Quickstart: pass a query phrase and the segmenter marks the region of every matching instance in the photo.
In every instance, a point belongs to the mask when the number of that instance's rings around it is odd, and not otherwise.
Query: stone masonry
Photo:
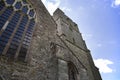
[[[1,55],[0,58],[0,80],[102,80],[100,74],[99,75],[99,70],[94,64],[91,55],[90,51],[86,46],[86,44],[82,37],[81,33],[79,32],[78,25],[74,22],[67,16],[59,8],[54,12],[53,16],[51,16],[41,1],[42,0],[28,0],[30,4],[32,4],[33,7],[36,13],[35,21],[36,21],[32,38],[27,55],[26,56],[24,61],[17,60],[15,59],[11,59],[4,55]]]

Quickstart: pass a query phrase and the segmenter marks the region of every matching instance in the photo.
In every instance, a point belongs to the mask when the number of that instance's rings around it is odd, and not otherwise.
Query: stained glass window
[[[34,20],[30,20],[30,22],[28,26],[28,29],[27,30],[23,41],[22,44],[18,58],[24,60],[21,58],[25,58],[25,56],[27,52],[28,46],[29,48],[31,38],[32,36],[33,28],[35,23]]]
[[[4,2],[0,1],[0,12],[2,10],[5,5]]]
[[[9,56],[7,57],[12,57],[16,58],[16,54],[18,54],[18,56],[17,56],[19,60],[24,60],[25,58],[30,45],[31,40],[33,31],[33,28],[35,24],[35,21],[33,17],[35,13],[32,7],[28,7],[28,6],[32,6],[25,0],[3,0],[5,1],[0,1],[0,54],[3,54]],[[27,14],[28,12],[29,10],[29,14]],[[17,8],[17,12],[16,10]],[[12,5],[13,4],[15,5]],[[5,7],[7,8],[4,8]]]
[[[32,10],[30,10],[29,14],[32,18],[34,15],[34,11]]]
[[[10,47],[9,48],[7,52],[8,55],[10,55],[10,56],[14,56],[20,43],[20,40],[21,40],[25,27],[28,21],[28,17],[27,16],[23,16],[23,18],[20,23],[18,28],[13,38],[12,42],[11,43]],[[13,45],[15,48],[12,48]],[[19,29],[22,28],[23,30]],[[15,46],[16,46],[16,47]]]
[[[17,9],[20,9],[22,6],[21,2],[17,2],[15,5],[16,10]]]
[[[6,0],[7,4],[13,4],[15,0]]]
[[[8,19],[11,14],[12,14],[13,10],[12,8],[7,8],[2,14],[1,16],[0,14],[0,30],[1,30],[5,23]]]
[[[26,7],[25,5],[22,9],[23,12],[26,13],[27,13],[28,9],[27,5]]]

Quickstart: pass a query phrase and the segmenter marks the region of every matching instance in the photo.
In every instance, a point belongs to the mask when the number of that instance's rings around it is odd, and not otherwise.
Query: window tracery
[[[32,36],[33,31],[35,23],[35,12],[31,4],[26,0],[0,0],[0,55],[2,54],[6,55],[10,57],[15,57],[15,56],[22,59],[25,59],[26,54],[27,54],[28,47],[29,47]]]

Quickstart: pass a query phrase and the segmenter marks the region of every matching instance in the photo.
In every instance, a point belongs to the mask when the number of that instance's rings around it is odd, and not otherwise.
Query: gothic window
[[[26,56],[27,52],[28,51],[31,40],[34,27],[35,23],[35,12],[31,5],[32,4],[28,4],[27,0],[0,0],[0,55],[2,54],[7,55],[7,56],[16,58],[17,56],[20,59],[24,60]]]
[[[28,17],[27,16],[23,16],[23,17],[16,32],[14,35],[13,39],[9,48],[7,52],[7,54],[10,54],[10,56],[14,56],[20,43],[23,33],[25,29],[26,24],[28,21]],[[12,47],[12,46],[16,46],[15,49],[13,48]]]
[[[0,1],[0,12],[2,10],[5,5],[4,2]]]
[[[13,4],[15,0],[6,0],[7,5],[8,4],[12,4],[11,5]]]
[[[20,9],[22,7],[22,3],[20,2],[16,2],[15,7],[16,9]]]
[[[0,16],[0,31],[3,27],[4,29],[4,26],[8,19],[11,14],[12,14],[13,10],[11,7],[8,7]]]
[[[31,38],[32,36],[33,28],[35,23],[34,20],[31,19],[29,25],[29,26],[26,31],[22,44],[20,51],[20,53],[18,57],[20,60],[24,60],[21,58],[25,58],[25,56],[27,52],[28,46],[29,48]]]
[[[16,24],[17,24],[18,21],[20,17],[20,15],[17,11],[14,16],[13,15],[12,19],[7,26],[7,27],[4,31],[0,37],[0,42],[2,42],[0,43],[5,42],[6,44],[4,44],[4,46],[5,48],[5,46],[7,43],[10,37],[13,32],[14,29]],[[4,48],[3,47],[2,50],[3,51]]]
[[[32,18],[34,15],[34,10],[30,10],[29,13],[29,14]]]
[[[70,62],[68,64],[68,70],[69,80],[77,80],[77,75],[78,73],[76,68],[74,64]]]
[[[28,12],[28,7],[27,6],[23,6],[22,10],[25,14],[26,13]]]

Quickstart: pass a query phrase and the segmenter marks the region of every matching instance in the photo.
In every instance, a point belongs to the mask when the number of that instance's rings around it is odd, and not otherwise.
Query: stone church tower
[[[51,16],[41,1],[42,0],[0,0],[0,80],[102,80],[100,75],[99,72],[98,68],[96,68],[93,62],[90,52],[86,46],[85,42],[82,38],[81,33],[79,32],[77,24],[74,22],[68,17],[59,9],[58,9],[54,12],[53,16]]]

